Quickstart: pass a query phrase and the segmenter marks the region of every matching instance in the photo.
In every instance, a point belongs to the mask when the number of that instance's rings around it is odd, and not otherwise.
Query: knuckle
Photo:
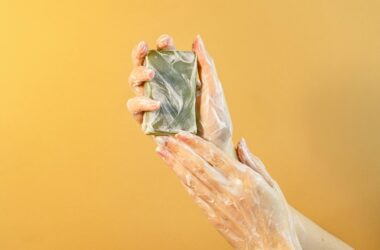
[[[128,80],[131,86],[137,85],[138,84],[144,80],[145,80],[145,76],[146,68],[143,66],[137,66],[137,67],[133,69],[128,78]]]

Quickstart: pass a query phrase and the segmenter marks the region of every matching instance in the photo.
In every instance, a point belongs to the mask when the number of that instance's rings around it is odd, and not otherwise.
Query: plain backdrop
[[[172,172],[154,153],[155,146],[149,137],[144,135],[125,109],[125,101],[133,96],[127,82],[131,68],[130,51],[143,38],[153,49],[156,38],[164,32],[173,36],[178,49],[189,50],[196,34],[201,34],[216,64],[233,120],[235,141],[244,136],[253,152],[263,160],[273,177],[278,181],[290,203],[322,226],[358,249],[380,249],[380,131],[380,1],[363,0],[279,1],[208,1],[202,0],[182,1],[154,0],[134,1],[125,0],[9,1],[0,2],[0,61],[0,250],[145,250],[152,249],[173,250],[232,249],[212,227],[184,190]]]

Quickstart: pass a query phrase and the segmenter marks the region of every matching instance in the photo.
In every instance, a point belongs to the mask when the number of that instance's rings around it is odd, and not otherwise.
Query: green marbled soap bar
[[[196,95],[197,60],[195,54],[191,51],[162,51],[150,50],[145,59],[145,63],[146,67],[155,71],[155,75],[153,79],[145,83],[144,92],[146,96],[154,100],[160,101],[160,107],[157,111],[149,112],[145,112],[142,127],[145,134],[158,135],[176,134],[181,131],[187,131],[193,133],[197,133],[195,105]]]

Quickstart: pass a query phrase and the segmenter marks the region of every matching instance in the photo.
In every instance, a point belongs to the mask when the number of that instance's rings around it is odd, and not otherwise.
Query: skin
[[[205,48],[202,38],[198,34],[192,45],[192,49],[197,56],[199,77],[200,81],[198,85],[197,106],[197,120],[198,134],[203,138],[207,139],[232,156],[236,158],[234,147],[232,141],[232,124],[226,102],[224,96],[222,86],[218,77],[213,59],[209,55]],[[143,66],[144,59],[148,51],[148,46],[146,42],[142,41],[132,50],[132,56],[133,68],[129,78],[129,82],[136,96],[128,100],[127,105],[128,110],[132,113],[135,120],[141,124],[144,111],[153,111],[159,109],[159,102],[147,98],[143,96],[143,84],[154,77],[154,72],[148,69]],[[156,42],[156,50],[171,50],[175,49],[173,39],[167,35],[161,35]]]
[[[192,48],[198,58],[198,69],[200,81],[198,85],[197,114],[199,137],[184,133],[178,134],[175,138],[169,137],[154,137],[155,141],[159,145],[157,152],[177,175],[196,203],[206,214],[212,224],[231,244],[236,249],[353,249],[289,206],[276,182],[271,178],[264,165],[257,157],[251,154],[244,140],[240,141],[235,149],[232,142],[232,124],[223,93],[222,87],[217,75],[214,62],[207,52],[199,34],[193,43]],[[132,55],[133,68],[129,77],[129,83],[136,96],[128,100],[127,107],[136,121],[141,124],[143,119],[143,112],[159,110],[160,103],[143,96],[144,83],[153,78],[155,72],[143,67],[144,59],[148,51],[148,44],[142,40],[133,50]],[[159,37],[156,42],[156,50],[175,50],[173,39],[166,34]]]
[[[328,250],[338,250],[353,249],[342,241],[329,233],[323,229],[314,222],[309,219],[303,215],[295,209],[288,205],[289,208],[292,214],[294,223],[298,238],[301,244],[303,250],[317,250],[321,249]],[[269,174],[266,169],[262,161],[256,156],[251,153],[244,139],[241,139],[238,144],[236,149],[239,161],[243,163],[252,168],[262,175],[265,180],[270,184],[274,181]]]
[[[184,132],[176,135],[176,137],[161,137],[156,140],[159,144],[157,151],[163,160],[171,167],[195,202],[199,205],[211,223],[229,242],[236,249],[302,249],[298,240],[291,213],[279,187],[275,182],[268,183],[263,176],[253,169],[229,156],[213,144],[197,136]]]

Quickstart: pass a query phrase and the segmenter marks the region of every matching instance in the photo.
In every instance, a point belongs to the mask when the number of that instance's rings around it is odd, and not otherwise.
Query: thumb
[[[246,165],[258,173],[266,180],[269,185],[273,187],[274,185],[274,181],[271,177],[267,171],[265,166],[262,161],[251,153],[246,143],[244,138],[242,138],[238,143],[236,149],[238,157],[238,160],[242,163]]]
[[[217,98],[223,96],[223,92],[221,84],[219,80],[213,60],[209,55],[205,47],[203,40],[199,34],[194,41],[192,46],[193,50],[197,57],[199,77],[202,83],[202,91],[205,91],[211,97]]]
[[[192,46],[193,50],[197,56],[198,62],[201,68],[204,69],[211,67],[213,64],[213,62],[208,53],[206,50],[203,40],[199,34],[198,34],[195,39]]]

